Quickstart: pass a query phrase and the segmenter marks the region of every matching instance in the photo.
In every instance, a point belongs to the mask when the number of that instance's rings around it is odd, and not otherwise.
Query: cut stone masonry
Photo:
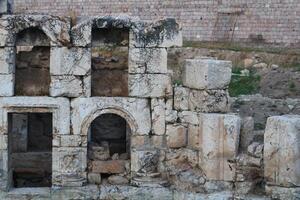
[[[300,185],[299,168],[299,116],[285,116],[269,118],[263,144],[259,141],[255,141],[246,133],[252,133],[251,119],[241,119],[237,114],[229,113],[229,100],[228,87],[231,75],[231,62],[205,58],[187,60],[184,66],[183,85],[173,85],[167,66],[167,48],[182,45],[181,27],[174,19],[167,19],[154,22],[145,22],[125,16],[97,16],[79,20],[72,28],[70,18],[41,15],[2,15],[0,21],[0,199],[110,199],[142,198],[151,199],[217,199],[248,198],[267,199],[271,197],[282,199],[297,198]],[[32,130],[23,126],[26,121],[21,117],[10,117],[11,114],[23,114],[26,113],[52,113],[52,136],[48,138],[51,144],[51,151],[46,153],[52,156],[51,188],[33,188],[26,183],[24,188],[15,183],[13,163],[20,164],[18,157],[12,156],[11,148],[26,149],[20,141],[26,142]],[[27,67],[41,70],[51,78],[47,94],[22,96],[16,92],[16,74],[28,76],[20,70]],[[16,57],[18,47],[32,49],[36,47],[49,47],[50,53],[48,57],[39,50],[37,58],[32,58],[32,62],[25,62],[21,53]],[[26,151],[26,158],[24,162],[33,167],[31,173],[22,169],[26,175],[35,180],[35,174],[40,172],[39,166],[29,161],[38,154]],[[41,94],[34,82],[24,82],[25,88],[35,94]],[[96,85],[93,81],[93,73],[98,73],[98,69],[103,70],[95,79],[100,80]],[[109,37],[114,30],[114,35],[120,34],[125,37]],[[113,48],[114,44],[118,44],[122,50]],[[24,77],[24,81],[31,78],[36,81],[36,77]],[[39,30],[45,34],[47,40],[40,35]],[[14,139],[17,134],[21,135],[19,140]],[[117,74],[122,78],[110,78]],[[13,130],[10,124],[17,124]],[[120,63],[124,56],[127,61]],[[102,48],[108,47],[106,53]],[[100,46],[100,50],[92,51]],[[49,61],[49,68],[45,63]]]

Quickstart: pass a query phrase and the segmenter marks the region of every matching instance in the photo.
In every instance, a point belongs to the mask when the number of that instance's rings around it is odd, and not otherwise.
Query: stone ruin
[[[171,73],[167,68],[167,48],[182,45],[181,27],[172,18],[153,22],[145,22],[123,16],[115,17],[109,16],[84,18],[72,25],[70,18],[42,15],[1,15],[0,22],[0,170],[0,199],[177,199],[299,199],[300,189],[300,117],[288,115],[269,118],[262,143],[258,141],[249,132],[253,124],[250,119],[241,119],[237,114],[229,113],[229,102],[228,87],[231,77],[231,62],[205,58],[187,60],[184,67],[182,84],[172,84]]]

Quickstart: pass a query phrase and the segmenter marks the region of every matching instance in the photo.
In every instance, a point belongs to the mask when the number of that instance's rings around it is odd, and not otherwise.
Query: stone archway
[[[111,184],[125,184],[129,183],[130,175],[130,155],[131,149],[130,144],[132,129],[131,127],[135,127],[131,118],[128,114],[115,108],[113,109],[105,109],[98,112],[94,113],[89,121],[93,119],[89,124],[90,124],[87,135],[87,150],[88,182],[92,184],[110,183]]]

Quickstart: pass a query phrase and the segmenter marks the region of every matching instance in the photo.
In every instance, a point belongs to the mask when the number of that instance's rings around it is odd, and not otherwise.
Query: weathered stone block
[[[133,149],[131,152],[131,171],[133,172],[146,173],[150,173],[157,172],[157,169],[160,155],[158,151],[156,150],[137,150]]]
[[[7,97],[12,96],[14,95],[14,74],[0,74],[0,96],[4,96],[2,97],[9,96]]]
[[[83,135],[87,135],[89,127],[93,120],[101,114],[110,113],[119,115],[124,118],[127,122],[131,130],[131,135],[149,135],[151,128],[151,122],[150,107],[149,102],[145,99],[128,98],[116,97],[93,97],[91,98],[78,98],[72,101],[72,122],[73,130],[74,134]]]
[[[51,78],[50,91],[50,96],[56,97],[60,96],[71,97],[78,97],[83,96],[87,97],[90,96],[91,91],[90,84],[90,76],[83,77],[70,75],[61,75],[59,76],[52,76]]]
[[[231,71],[232,65],[231,61],[223,61],[211,59],[187,59],[183,71],[183,85],[190,88],[197,89],[222,89],[227,88],[230,82],[231,78]]]
[[[282,116],[276,116],[268,118],[264,136],[264,174],[268,183],[272,185],[285,186],[285,187],[296,186],[300,187],[300,150],[299,152],[300,144],[300,116],[296,115],[286,115]]]
[[[161,47],[166,48],[174,46],[182,46],[182,34],[180,25],[177,23],[175,19],[168,18],[168,19],[161,20],[151,23],[145,24],[139,29],[135,29],[130,32],[130,46],[133,47]]]
[[[88,183],[93,184],[101,184],[101,174],[99,173],[88,173]]]
[[[0,134],[7,134],[8,132],[7,128],[8,124],[7,113],[10,112],[25,112],[53,112],[53,134],[55,135],[59,134],[60,135],[66,135],[70,134],[70,103],[68,99],[64,98],[39,97],[2,97],[0,100],[0,113],[2,113],[0,120]]]
[[[189,100],[188,102],[189,96],[189,92],[190,94],[189,88],[181,87],[175,87],[174,90],[174,108],[177,110],[188,110]]]
[[[93,23],[91,19],[88,19],[72,27],[71,32],[72,42],[74,46],[78,46],[83,47],[89,46],[91,43],[92,24]]]
[[[111,174],[124,173],[126,170],[125,166],[128,161],[122,160],[109,160],[107,161],[92,161],[91,164],[92,167],[91,170],[93,173],[100,173]]]
[[[129,73],[135,74],[138,73],[159,73],[163,74],[168,72],[167,65],[167,50],[164,48],[129,48],[129,58],[128,62],[129,66]]]
[[[191,111],[204,112],[215,112],[213,113],[222,112],[227,112],[229,109],[229,102],[228,104],[229,95],[227,91],[225,90],[210,90],[206,91],[202,90],[190,90],[189,99],[189,108]]]
[[[198,114],[196,112],[190,111],[181,111],[183,112],[179,112],[178,115],[179,118],[181,123],[185,123],[197,125],[199,124]]]
[[[10,74],[14,73],[15,69],[15,48],[11,47],[3,47],[5,48],[0,48],[0,74]]]
[[[129,74],[129,96],[136,97],[163,97],[172,95],[172,92],[171,79],[168,75],[162,74]]]
[[[201,146],[201,150],[199,161],[199,166],[201,166],[208,179],[208,180],[229,181],[234,181],[235,170],[233,164],[229,161],[236,158],[238,151],[240,128],[240,119],[237,115],[229,114],[201,114],[199,118],[202,129],[200,129],[199,135],[199,139]]]
[[[166,131],[167,139],[167,143],[168,147],[173,148],[178,148],[185,147],[187,144],[187,131],[186,127],[182,126],[183,125],[179,125],[173,124],[175,125],[167,125]]]
[[[67,173],[77,173],[84,172],[87,166],[87,152],[86,148],[76,147],[61,147],[57,148],[53,148],[52,160],[53,164],[52,166],[52,170],[56,172]]]
[[[161,135],[165,134],[165,104],[164,99],[158,99],[154,98],[152,100],[151,98],[151,103],[152,127],[152,132],[157,135]]]
[[[69,29],[70,31],[70,19],[68,18],[57,17],[48,15],[3,15],[0,21],[1,26],[0,37],[0,46],[11,46],[11,47],[15,46],[16,38],[16,34],[23,30],[30,28],[36,27],[43,31],[50,40],[52,46],[61,46],[69,44],[70,42]],[[15,26],[11,26],[12,23]]]
[[[52,47],[51,49],[50,60],[50,74],[53,75],[79,75],[83,76],[89,74],[91,70],[91,49],[89,48],[84,48],[74,47],[70,48],[66,47]]]

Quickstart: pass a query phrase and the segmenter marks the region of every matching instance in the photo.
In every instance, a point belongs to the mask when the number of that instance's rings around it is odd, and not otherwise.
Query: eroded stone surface
[[[73,110],[72,115],[72,122],[73,130],[74,134],[82,135],[86,135],[91,122],[97,117],[102,114],[107,113],[112,113],[117,114],[121,116],[126,120],[130,127],[133,135],[148,135],[151,129],[151,125],[150,106],[147,100],[143,99],[130,98],[114,97],[94,97],[92,98],[78,98],[72,101],[71,105]]]
[[[161,97],[168,96],[172,95],[171,80],[171,79],[168,75],[162,74],[129,74],[129,96],[136,97]]]
[[[167,67],[167,50],[164,48],[130,48],[129,51],[129,73],[133,73],[131,74],[138,73],[166,73],[168,72]]]
[[[239,138],[240,128],[240,119],[238,116],[231,114],[201,114],[199,118],[201,121],[202,129],[199,133],[199,139],[201,146],[202,152],[199,159],[199,165],[203,168],[204,172],[209,180],[230,181],[234,180],[235,172],[234,164],[231,162],[236,158],[238,151]]]
[[[52,47],[51,49],[50,62],[50,74],[55,75],[79,75],[83,76],[89,74],[91,69],[91,49],[87,48],[83,48],[75,47],[71,48],[65,47]]]
[[[266,179],[269,184],[288,187],[293,186],[300,186],[300,171],[299,164],[300,154],[299,150],[300,144],[300,117],[295,115],[286,115],[273,117],[268,118],[267,124],[264,137],[264,172]]]
[[[212,113],[216,113],[220,112],[223,113],[227,112],[229,108],[229,104],[228,101],[229,95],[227,91],[225,90],[207,90],[209,91],[201,90],[190,90],[189,99],[189,109],[192,111],[205,112]]]
[[[167,139],[167,143],[169,148],[176,148],[185,147],[187,144],[187,131],[186,127],[185,127],[181,125],[176,125],[177,124],[173,125],[167,125],[166,130]]]
[[[62,75],[58,76],[52,76],[51,78],[50,91],[50,96],[57,97],[59,96],[70,97],[90,96],[91,91],[90,84],[90,76],[84,77],[69,75]]]
[[[189,92],[190,94],[189,88],[183,87],[175,87],[174,90],[174,108],[177,110],[188,110],[189,100],[188,102],[189,96]]]
[[[183,85],[190,88],[197,89],[222,89],[227,88],[231,79],[231,69],[232,65],[231,61],[223,61],[211,59],[190,59],[186,61],[183,70]]]
[[[0,24],[0,46],[14,46],[16,39],[16,34],[21,31],[33,27],[38,27],[48,36],[51,41],[51,46],[60,46],[64,45],[69,44],[70,40],[69,32],[70,28],[70,18],[64,18],[46,15],[6,15],[1,17]]]

